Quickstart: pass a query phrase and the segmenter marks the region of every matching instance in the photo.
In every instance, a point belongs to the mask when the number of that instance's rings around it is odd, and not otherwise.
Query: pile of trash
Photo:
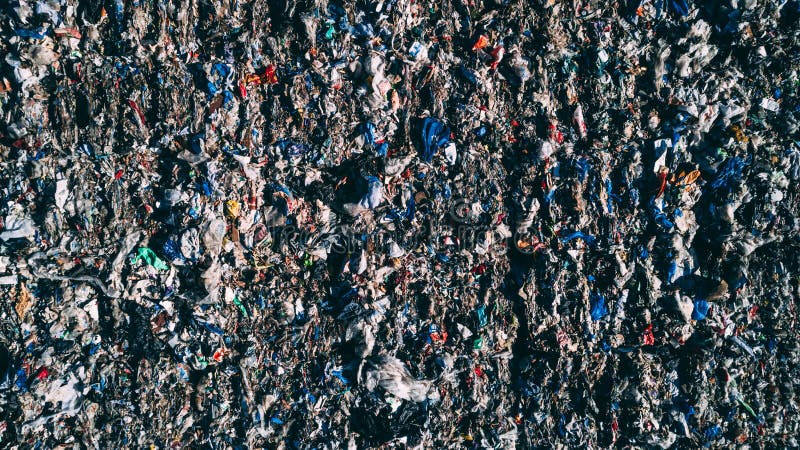
[[[0,446],[11,448],[542,448],[797,447],[800,428],[796,390],[800,377],[797,306],[800,294],[800,2],[655,0],[599,1],[513,0],[416,1],[250,0],[9,0],[0,11],[0,289]]]

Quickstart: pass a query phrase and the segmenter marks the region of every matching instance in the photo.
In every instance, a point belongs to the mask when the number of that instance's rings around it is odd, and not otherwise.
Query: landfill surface
[[[278,449],[795,448],[800,447],[798,309],[800,290],[800,3],[796,0],[573,0],[7,0],[0,7],[0,449]]]

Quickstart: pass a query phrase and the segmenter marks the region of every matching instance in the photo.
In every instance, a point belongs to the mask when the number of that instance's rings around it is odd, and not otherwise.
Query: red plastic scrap
[[[220,348],[215,351],[213,355],[213,359],[217,362],[221,362],[224,358],[225,352],[223,348]]]
[[[552,141],[553,140],[559,144],[563,143],[564,137],[563,138],[563,133],[558,130],[555,124],[551,123],[548,126],[549,133],[549,137]]]
[[[653,330],[653,325],[649,324],[643,333],[642,340],[643,341],[643,345],[654,345],[655,340]]]
[[[263,75],[267,82],[271,84],[275,84],[278,83],[278,80],[276,72],[276,67],[273,65],[269,65],[266,69]]]
[[[480,264],[472,269],[471,272],[477,274],[482,274],[486,272],[486,265],[484,264]]]
[[[146,126],[146,122],[145,117],[143,113],[140,108],[134,100],[130,99],[128,101],[129,106],[136,112],[143,126]]]
[[[663,170],[658,173],[659,185],[655,198],[660,198],[664,192],[666,187],[667,179],[667,170]]]
[[[499,64],[502,60],[506,49],[502,46],[496,46],[490,53],[493,59],[491,63],[491,67],[493,70],[497,68]]]
[[[49,374],[49,372],[47,368],[45,367],[41,367],[43,368],[39,369],[38,373],[36,376],[36,377],[38,380],[42,380],[46,378]]]

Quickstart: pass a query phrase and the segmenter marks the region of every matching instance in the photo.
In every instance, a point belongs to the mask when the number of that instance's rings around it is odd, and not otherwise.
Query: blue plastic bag
[[[603,295],[597,294],[593,294],[590,301],[591,309],[591,317],[593,321],[598,321],[609,313],[605,304],[605,299]]]
[[[421,156],[424,162],[431,162],[439,147],[446,145],[450,140],[450,128],[438,119],[430,118],[424,118],[422,126],[422,152]]]
[[[373,176],[367,177],[368,185],[368,191],[360,201],[360,205],[365,208],[373,209],[380,205],[383,199],[382,189],[383,185],[379,179]]]
[[[692,313],[692,319],[700,321],[705,319],[709,311],[709,305],[707,301],[700,299],[694,301],[694,309]]]

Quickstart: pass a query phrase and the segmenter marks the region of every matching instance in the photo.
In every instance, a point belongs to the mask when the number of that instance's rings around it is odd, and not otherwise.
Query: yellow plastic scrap
[[[22,320],[30,309],[33,304],[31,295],[24,283],[20,283],[19,287],[19,291],[16,302],[15,306],[15,310],[20,320]]]
[[[239,216],[240,212],[240,203],[236,200],[231,199],[225,202],[225,214],[227,218],[231,219],[235,219]]]
[[[749,141],[749,137],[745,135],[743,130],[740,125],[731,125],[730,130],[734,133],[734,137],[737,142],[747,142]]]

